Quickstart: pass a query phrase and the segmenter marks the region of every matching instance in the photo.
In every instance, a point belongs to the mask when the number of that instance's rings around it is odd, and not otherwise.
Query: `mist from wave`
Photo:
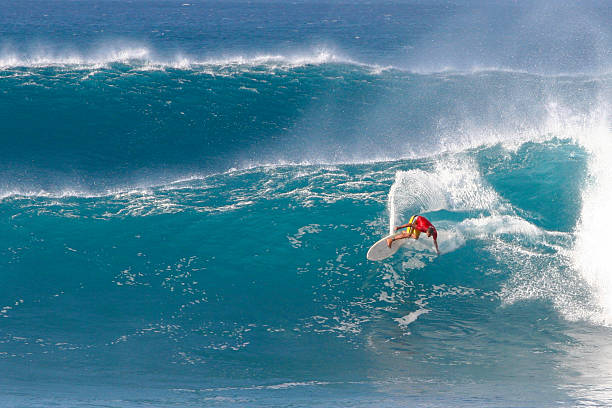
[[[314,49],[341,49],[354,60],[370,64],[423,72],[450,70],[469,71],[479,67],[491,67],[543,74],[581,73],[600,74],[610,69],[609,43],[610,39],[609,8],[596,1],[581,2],[579,6],[570,1],[557,2],[553,8],[545,2],[514,3],[508,2],[489,3],[476,1],[454,2],[443,5],[418,2],[376,2],[301,1],[292,3],[255,1],[234,1],[221,6],[210,0],[188,3],[180,1],[137,1],[121,5],[103,0],[58,5],[51,1],[25,1],[18,4],[5,0],[5,13],[0,17],[1,55],[15,55],[18,60],[43,61],[47,60],[82,61],[108,56],[124,59],[120,49],[131,48],[135,56],[147,56],[159,61],[173,61],[178,54],[192,60],[222,59],[228,55],[292,55]],[[146,16],[140,19],[131,16]]]
[[[80,60],[85,66],[46,62],[41,65],[12,66],[0,72],[5,88],[4,111],[12,113],[2,118],[3,135],[12,140],[3,157],[3,194],[38,191],[56,194],[62,191],[79,191],[92,194],[126,188],[163,184],[180,179],[263,165],[361,163],[423,157],[499,143],[509,146],[556,137],[577,139],[555,119],[558,110],[565,110],[567,116],[587,117],[594,108],[591,101],[610,80],[608,76],[545,76],[509,71],[450,72],[418,74],[392,68],[386,69],[353,62],[330,52],[305,56],[264,56],[203,62],[188,61],[181,69],[168,65],[152,69],[149,60]]]

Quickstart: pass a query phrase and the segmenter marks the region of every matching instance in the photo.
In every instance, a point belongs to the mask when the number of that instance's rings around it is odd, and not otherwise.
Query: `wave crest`
[[[206,67],[243,67],[264,66],[274,68],[292,68],[310,65],[320,65],[334,63],[369,67],[380,70],[385,68],[359,62],[345,56],[341,53],[330,49],[316,49],[284,55],[277,53],[264,53],[240,54],[202,58],[178,53],[171,57],[161,57],[153,50],[145,46],[138,45],[132,46],[118,46],[110,45],[91,52],[56,51],[51,49],[40,49],[27,53],[19,52],[5,48],[0,54],[0,70],[19,68],[34,68],[59,67],[77,69],[96,69],[118,63],[129,65],[136,69],[148,70],[153,69],[196,69]]]

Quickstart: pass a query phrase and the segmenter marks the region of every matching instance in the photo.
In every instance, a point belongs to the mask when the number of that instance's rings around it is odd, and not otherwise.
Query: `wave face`
[[[609,250],[612,147],[610,113],[612,78],[609,73],[607,11],[596,3],[574,6],[450,4],[373,4],[304,1],[295,4],[136,2],[58,2],[56,9],[41,1],[13,3],[0,14],[0,239],[0,404],[10,406],[372,406],[607,406],[611,403],[609,342],[612,308]],[[431,241],[423,236],[383,262],[368,262],[364,255],[373,243],[415,213],[426,215],[438,228],[441,256],[436,258]],[[510,42],[514,24],[523,28]]]
[[[350,62],[335,62],[333,55],[314,55],[304,59],[273,56],[223,62],[189,62],[184,69],[137,60],[90,65],[60,64],[37,66],[12,66],[0,71],[5,96],[0,103],[6,115],[3,119],[2,184],[3,193],[76,190],[97,193],[119,188],[158,184],[182,178],[265,164],[292,163],[352,163],[427,156],[449,150],[459,150],[487,143],[516,143],[543,137],[557,130],[550,117],[566,105],[580,116],[589,115],[590,103],[610,77],[549,77],[511,72],[489,71],[469,73],[416,74],[394,69],[383,70]]]

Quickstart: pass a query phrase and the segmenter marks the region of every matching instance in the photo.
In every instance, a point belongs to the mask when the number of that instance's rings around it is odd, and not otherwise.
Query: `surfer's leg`
[[[388,247],[391,247],[393,241],[401,239],[410,238],[410,235],[404,232],[401,233],[389,238],[387,238],[387,243]]]

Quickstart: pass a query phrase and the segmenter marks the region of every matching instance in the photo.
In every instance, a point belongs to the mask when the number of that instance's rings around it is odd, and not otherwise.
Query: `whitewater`
[[[609,10],[598,3],[520,4],[301,1],[295,3],[138,1],[125,4],[108,0],[0,2],[0,266],[0,406],[54,406],[155,407],[192,406],[316,407],[609,406],[612,401],[612,361],[607,353],[612,324],[612,279],[609,266],[612,145]],[[382,262],[366,261],[368,247],[415,214],[424,214],[438,228],[441,256],[437,257],[431,241],[423,237]]]

